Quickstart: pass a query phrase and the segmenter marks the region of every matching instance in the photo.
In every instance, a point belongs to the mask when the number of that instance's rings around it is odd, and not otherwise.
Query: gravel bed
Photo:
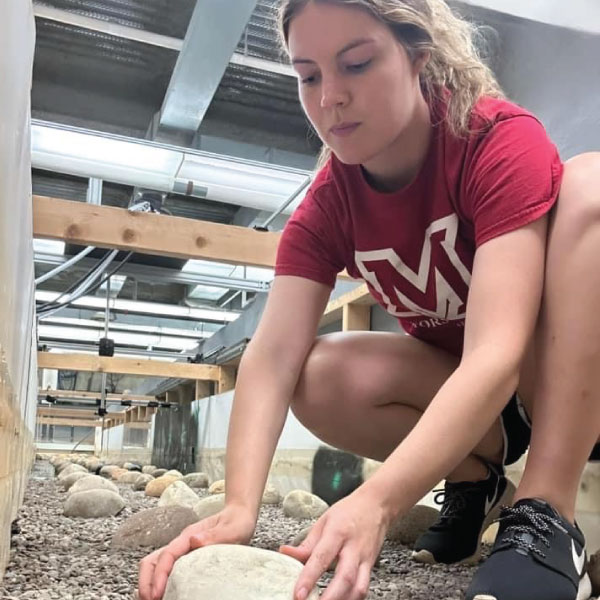
[[[131,600],[137,584],[138,562],[149,550],[111,550],[110,543],[112,535],[122,522],[136,512],[157,506],[158,499],[147,497],[141,492],[133,492],[130,485],[118,484],[127,507],[116,517],[101,519],[75,519],[64,517],[62,511],[65,495],[53,476],[54,470],[50,463],[37,461],[29,481],[24,505],[19,512],[17,524],[21,531],[12,537],[10,561],[3,581],[0,585],[0,600]],[[474,572],[473,567],[417,564],[411,561],[409,548],[385,541],[380,563],[373,571],[368,599],[403,600],[460,600]],[[310,522],[285,517],[280,506],[263,506],[252,545],[272,550],[289,541]],[[324,588],[333,574],[326,574],[318,584]],[[205,495],[206,491],[200,491],[199,496]]]

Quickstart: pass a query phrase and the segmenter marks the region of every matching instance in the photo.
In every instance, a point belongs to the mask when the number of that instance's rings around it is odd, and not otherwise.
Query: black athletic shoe
[[[419,562],[432,564],[437,563],[451,563],[474,564],[480,560],[481,537],[489,525],[499,516],[502,505],[511,505],[515,487],[495,466],[489,465],[489,475],[487,479],[476,482],[446,483],[444,489],[439,491],[434,500],[442,505],[439,520],[415,542],[412,558]],[[443,496],[443,503],[438,499]]]
[[[512,508],[505,508],[501,513],[499,530],[491,555],[476,573],[466,595],[466,600],[588,600],[591,595],[591,583],[587,572],[584,536],[577,525],[573,526],[545,501],[536,499],[522,499]]]

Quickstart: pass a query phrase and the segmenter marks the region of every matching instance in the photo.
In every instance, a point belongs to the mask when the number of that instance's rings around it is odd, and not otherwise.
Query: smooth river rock
[[[209,479],[207,474],[202,472],[196,472],[185,475],[183,478],[183,482],[187,484],[191,488],[207,488],[209,485]]]
[[[60,483],[65,491],[69,490],[77,481],[83,478],[92,477],[87,471],[85,472],[74,472],[59,480]]]
[[[282,501],[282,497],[279,491],[271,484],[267,484],[263,493],[261,501],[262,504],[280,504]]]
[[[133,491],[144,491],[148,483],[154,479],[153,475],[143,474],[139,474],[135,481],[133,485]]]
[[[224,508],[225,502],[225,494],[215,494],[201,499],[192,507],[199,520],[207,518],[219,512]]]
[[[197,600],[201,597],[211,600],[291,600],[296,582],[303,566],[299,561],[278,552],[238,545],[213,545],[198,549],[178,559],[169,578],[163,600]],[[318,600],[318,593],[316,589],[308,595],[308,600]]]
[[[58,479],[61,480],[70,475],[77,472],[85,473],[87,474],[88,472],[86,468],[80,465],[72,464],[61,470],[58,475]]]
[[[209,494],[220,494],[225,492],[225,480],[221,479],[223,480],[218,480],[212,483],[208,489]]]
[[[283,511],[286,516],[298,519],[314,519],[320,517],[328,508],[328,504],[319,497],[304,490],[293,490],[288,493],[283,500]]]
[[[179,471],[175,469],[172,469],[163,474],[166,476],[171,476],[179,478],[183,478],[183,474]]]
[[[190,487],[181,480],[177,480],[167,487],[159,499],[158,506],[169,506],[174,505],[185,506],[191,508],[197,503],[199,499],[196,493],[194,493]]]
[[[126,520],[115,532],[111,542],[113,547],[133,548],[142,547],[158,548],[168,544],[188,526],[198,521],[198,518],[194,511],[189,508],[180,506],[165,506],[145,510],[135,514]]]
[[[104,489],[119,494],[119,489],[114,483],[102,477],[95,475],[89,475],[74,483],[68,491],[68,497],[75,493],[96,489]]]
[[[145,488],[145,495],[155,497],[160,497],[167,488],[176,481],[178,481],[178,478],[164,475],[153,480],[148,483]]]
[[[122,497],[114,492],[107,490],[95,489],[76,493],[69,496],[65,503],[64,512],[65,516],[72,517],[93,518],[113,516],[117,514],[125,507],[125,503]]]
[[[127,484],[134,484],[140,476],[142,472],[136,471],[128,471],[120,475],[118,479],[117,478],[118,483]]]
[[[406,514],[399,517],[392,523],[388,529],[386,536],[389,540],[395,541],[405,545],[412,546],[421,535],[436,521],[439,516],[439,510],[425,505],[415,505]]]

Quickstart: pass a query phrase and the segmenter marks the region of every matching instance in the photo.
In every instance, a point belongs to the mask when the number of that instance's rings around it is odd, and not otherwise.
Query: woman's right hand
[[[256,520],[255,516],[241,507],[227,506],[219,513],[187,527],[181,534],[167,545],[153,552],[141,560],[139,574],[139,600],[159,600],[164,594],[168,577],[176,560],[191,551],[201,547],[216,544],[246,544],[250,542],[256,525]]]

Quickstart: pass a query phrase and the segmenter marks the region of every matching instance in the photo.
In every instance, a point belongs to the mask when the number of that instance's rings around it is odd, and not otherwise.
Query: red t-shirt
[[[558,152],[537,118],[517,105],[501,99],[482,98],[473,110],[471,129],[478,132],[464,138],[453,136],[444,120],[434,127],[432,138],[423,166],[413,182],[401,190],[389,193],[378,192],[368,184],[359,165],[345,165],[333,156],[317,176],[303,201],[287,223],[278,248],[275,274],[304,277],[333,287],[337,273],[346,268],[351,276],[365,280],[372,295],[391,314],[397,317],[407,333],[461,356],[466,306],[475,249],[486,241],[532,222],[550,210],[558,196],[563,168]]]

